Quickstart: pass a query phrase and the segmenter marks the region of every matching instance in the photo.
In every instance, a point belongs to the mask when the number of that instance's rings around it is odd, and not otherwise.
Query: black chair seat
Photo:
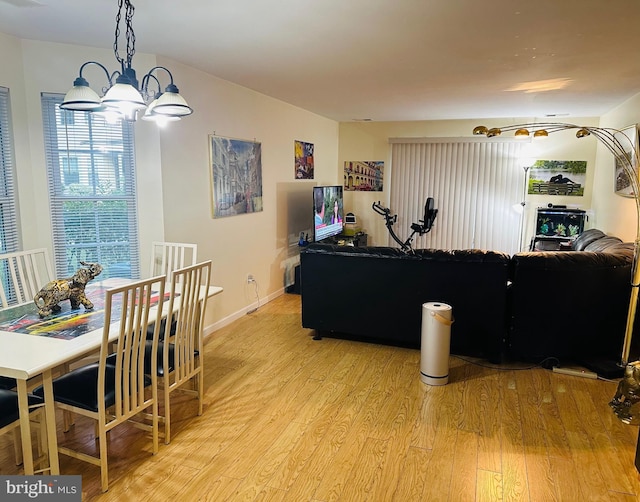
[[[19,419],[18,396],[17,392],[5,389],[0,389],[0,428],[7,426]],[[28,402],[30,406],[44,403],[41,397],[29,393],[28,398]]]
[[[151,368],[151,362],[152,340],[147,340],[145,343],[145,357],[144,362],[145,370],[145,374],[150,374]],[[164,344],[162,342],[158,347],[158,361],[157,372],[158,376],[164,376],[163,365],[163,361],[162,357]],[[112,354],[107,357],[106,364],[111,367],[115,367],[116,363],[116,354]],[[170,371],[173,370],[174,353],[172,344],[171,344],[169,357],[170,361]]]
[[[155,328],[155,323],[151,323],[147,329],[147,333],[146,338],[152,341]],[[162,319],[160,329],[159,339],[162,340],[164,337],[166,326],[166,319]],[[175,335],[176,328],[177,324],[175,320],[173,320],[170,327],[170,334],[171,336]]]
[[[62,403],[88,410],[98,412],[98,401],[97,384],[99,368],[99,363],[94,363],[82,367],[72,371],[58,378],[53,381],[53,391],[55,400]],[[111,366],[106,366],[105,391],[105,405],[107,408],[115,404],[115,367]],[[33,390],[35,395],[43,397],[43,388],[40,386]],[[144,386],[152,385],[151,379],[145,376]]]
[[[157,354],[157,375],[162,378],[165,374],[163,360],[164,343],[159,343]],[[151,364],[152,340],[147,340],[145,343],[145,373],[149,374],[151,370]],[[170,343],[169,345],[169,373],[173,371],[175,366],[174,362],[175,360],[175,345]],[[107,365],[114,367],[115,365],[116,355],[113,354],[107,357]],[[197,357],[199,355],[199,351],[195,350],[194,353]]]
[[[16,380],[12,378],[2,376],[1,378],[0,376],[0,389],[14,389],[17,385]]]
[[[163,358],[165,343],[161,343],[158,345],[157,356],[157,375],[162,378],[165,374],[165,371],[163,363]],[[149,374],[151,367],[152,341],[147,341],[145,349],[145,372]],[[168,347],[169,352],[168,357],[169,368],[168,369],[168,373],[174,370],[175,352],[175,345],[169,342]]]
[[[163,354],[165,345],[162,343],[158,345],[157,360],[157,374],[159,377],[163,377],[165,373],[163,365]],[[168,357],[169,369],[168,373],[171,373],[175,368],[175,345],[169,342],[168,347],[169,352]],[[151,357],[152,341],[147,341],[145,349],[145,372],[149,373],[151,365]],[[197,357],[199,355],[199,351],[195,349],[194,353]]]

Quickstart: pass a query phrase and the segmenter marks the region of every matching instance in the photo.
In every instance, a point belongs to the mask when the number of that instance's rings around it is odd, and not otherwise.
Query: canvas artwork
[[[345,161],[344,166],[344,189],[350,191],[383,191],[384,165],[384,161]]]
[[[209,139],[212,206],[212,214],[214,219],[241,214],[259,212],[263,210],[262,197],[261,143],[215,136],[211,135]]]
[[[635,177],[638,178],[638,170],[636,153],[638,150],[638,133],[636,125],[625,128],[616,135],[616,139],[619,141],[632,165]],[[615,167],[614,190],[616,194],[625,197],[635,197],[633,186],[628,175],[623,166],[623,160],[616,156],[615,161]]]
[[[584,193],[584,188],[586,181],[586,177],[587,161],[581,161],[536,160],[529,170],[528,194],[558,195],[565,196],[582,196]]]
[[[296,140],[294,145],[295,155],[295,179],[314,179],[314,144]]]

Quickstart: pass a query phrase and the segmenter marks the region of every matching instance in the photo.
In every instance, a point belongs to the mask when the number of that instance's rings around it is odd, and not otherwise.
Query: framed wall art
[[[261,143],[209,135],[212,208],[212,218],[219,218],[262,211],[262,178],[261,155]]]
[[[537,194],[567,196],[583,196],[586,181],[587,161],[543,160],[536,160],[529,170],[528,194]]]
[[[633,167],[634,176],[638,180],[638,160],[637,156],[638,148],[638,130],[637,125],[633,125],[621,130],[615,137],[623,148],[628,159]],[[626,171],[624,170],[623,165],[624,160],[616,154],[615,159],[614,190],[616,194],[625,197],[635,197],[633,186]]]
[[[384,161],[345,161],[344,166],[344,188],[348,191],[383,191],[384,165]]]
[[[314,144],[296,140],[294,143],[295,159],[295,179],[314,179]]]

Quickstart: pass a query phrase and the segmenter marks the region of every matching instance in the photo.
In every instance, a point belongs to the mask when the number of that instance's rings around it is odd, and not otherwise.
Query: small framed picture
[[[614,186],[614,190],[616,194],[624,197],[635,197],[634,189],[634,185],[629,178],[630,174],[634,176],[635,180],[638,180],[638,160],[637,156],[638,148],[638,129],[636,124],[623,129],[615,135],[615,139],[619,142],[625,152],[624,157],[621,155],[615,155]],[[625,163],[627,166],[628,170],[624,168]],[[631,173],[627,171],[631,170]]]

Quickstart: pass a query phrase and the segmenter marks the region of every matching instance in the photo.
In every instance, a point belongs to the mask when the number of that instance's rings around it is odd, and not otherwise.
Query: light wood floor
[[[180,409],[172,431],[172,441],[152,457],[147,434],[128,426],[113,431],[109,444],[110,488],[106,494],[100,494],[98,468],[61,456],[62,474],[82,473],[84,500],[91,501],[351,501],[491,501],[495,500],[554,501],[631,501],[640,499],[640,480],[633,464],[638,428],[620,423],[607,406],[617,387],[615,383],[561,375],[542,369],[502,369],[483,367],[452,356],[449,385],[437,387],[425,386],[419,379],[420,351],[326,338],[315,342],[310,331],[300,327],[300,297],[286,294],[212,335],[206,344],[206,390],[204,415],[197,418],[195,402],[186,396],[177,396],[172,410]],[[78,417],[75,429],[58,437],[94,448],[92,424]],[[9,434],[1,438],[0,474],[16,474]]]

